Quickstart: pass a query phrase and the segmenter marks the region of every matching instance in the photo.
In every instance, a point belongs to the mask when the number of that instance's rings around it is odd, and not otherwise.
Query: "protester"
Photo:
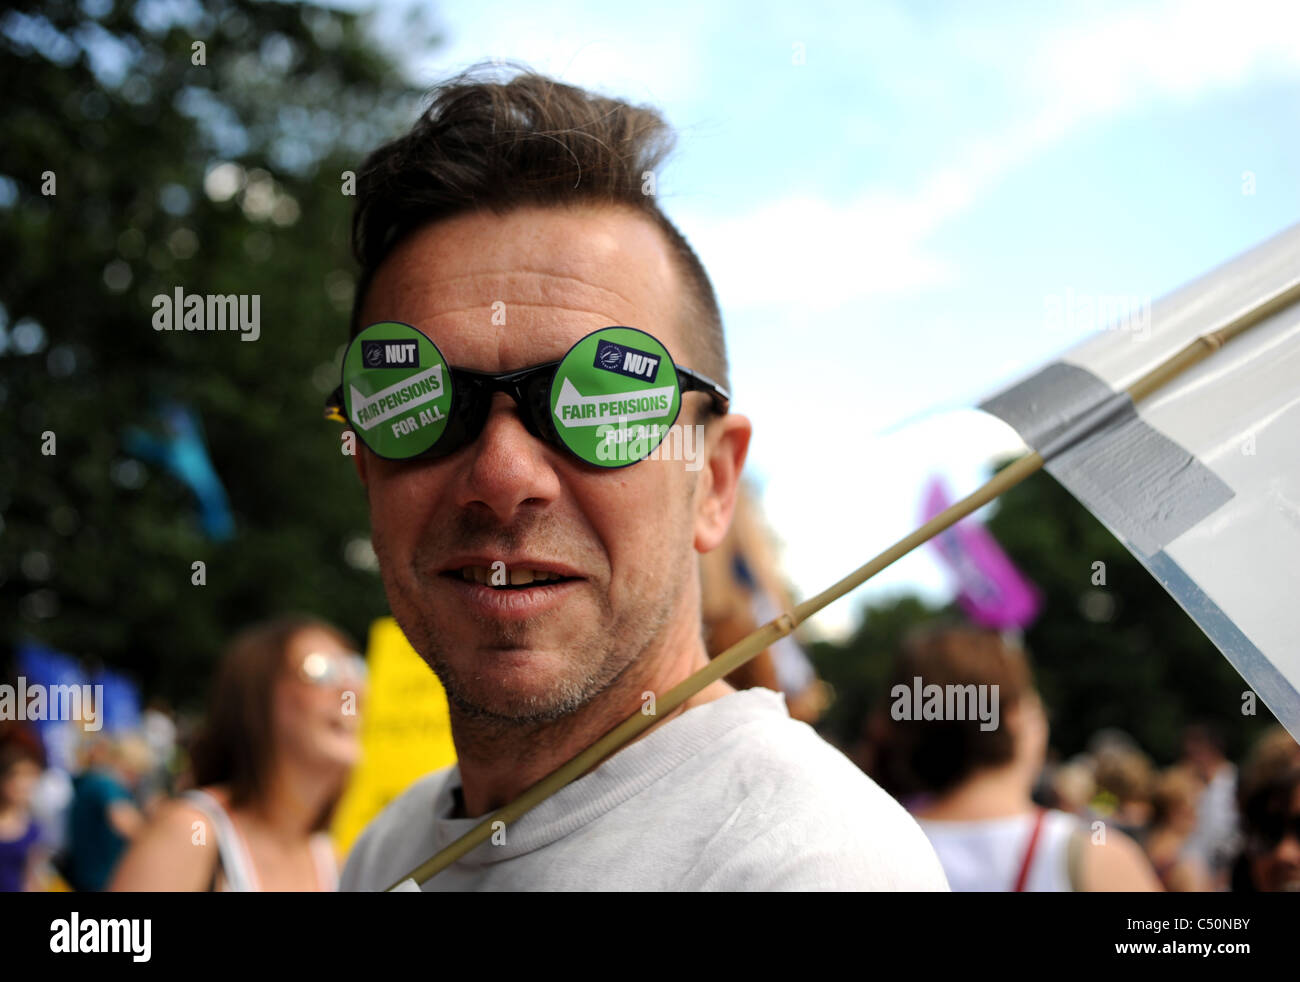
[[[1239,795],[1269,779],[1274,775],[1282,773],[1294,766],[1300,766],[1300,745],[1282,725],[1276,724],[1260,736],[1251,748],[1242,768]]]
[[[1241,824],[1240,851],[1231,869],[1231,889],[1235,892],[1300,892],[1300,746],[1279,726],[1257,741],[1243,768],[1238,796]]]
[[[1206,891],[1211,889],[1210,873],[1202,861],[1200,853],[1193,849],[1191,839],[1197,824],[1197,800],[1202,791],[1202,785],[1196,776],[1184,767],[1172,767],[1157,777],[1151,797],[1152,821],[1144,842],[1144,847],[1158,877],[1167,890],[1182,892]]]
[[[358,713],[364,692],[364,665],[352,641],[338,629],[310,617],[286,616],[247,629],[232,642],[218,666],[207,723],[192,751],[193,778],[198,787],[161,806],[144,834],[123,861],[111,886],[116,891],[330,891],[337,888],[337,864],[326,830],[349,773],[359,757]]]
[[[46,757],[46,767],[38,780],[32,796],[31,809],[40,831],[40,841],[47,849],[51,860],[57,856],[66,856],[68,833],[68,817],[74,797],[74,788],[72,776],[61,767],[54,766],[50,755],[42,742],[42,750]]]
[[[742,482],[731,526],[721,546],[699,557],[702,586],[701,612],[708,653],[712,658],[794,606],[781,574],[771,533],[763,523],[755,492]],[[783,693],[790,716],[814,726],[829,702],[828,686],[818,678],[808,657],[794,636],[789,634],[724,678],[729,684],[738,689],[760,686]]]
[[[103,890],[130,842],[142,828],[144,820],[133,793],[135,784],[150,765],[147,749],[139,739],[98,734],[88,740],[83,750],[83,770],[73,778],[73,801],[69,811],[66,853],[62,870],[70,886],[77,891],[94,892]]]
[[[374,427],[370,422],[397,409],[366,402],[357,414],[352,382],[339,390],[357,437],[356,467],[368,497],[374,546],[391,609],[407,638],[437,674],[448,695],[458,764],[420,780],[370,824],[350,854],[343,881],[348,889],[384,889],[626,719],[640,713],[654,720],[646,733],[428,882],[429,890],[944,889],[934,852],[907,813],[807,725],[791,719],[778,692],[714,682],[670,712],[653,701],[709,663],[701,629],[699,555],[719,546],[728,530],[751,434],[750,421],[729,411],[725,342],[716,300],[702,263],[644,188],[664,157],[672,132],[656,113],[526,72],[503,82],[472,73],[439,87],[414,129],[371,154],[359,170],[352,242],[363,267],[354,300],[353,333],[402,338],[413,352],[437,345],[464,394],[445,409]],[[692,462],[642,450],[607,467],[573,432],[620,405],[655,412],[670,408],[662,424],[703,428]],[[386,350],[371,339],[345,356],[388,364]],[[662,389],[652,398],[631,376],[648,364]],[[607,401],[578,405],[584,391],[614,393]],[[566,416],[545,392],[564,392]]]
[[[1074,759],[1055,768],[1050,776],[1050,784],[1053,797],[1053,805],[1061,810],[1080,817],[1089,816],[1089,805],[1096,792],[1096,784],[1090,761],[1085,759]]]
[[[1096,791],[1091,806],[1094,815],[1140,843],[1145,837],[1152,815],[1151,795],[1155,780],[1155,769],[1150,759],[1129,736],[1118,731],[1103,731],[1092,740]]]
[[[164,800],[172,789],[173,769],[176,752],[176,725],[164,701],[160,699],[153,699],[141,715],[141,733],[149,748],[154,765],[141,782],[140,798],[147,814],[152,814],[152,805]]]
[[[886,786],[915,795],[914,813],[938,853],[953,891],[1159,891],[1160,885],[1137,844],[1115,828],[1093,832],[1075,816],[1036,805],[1030,795],[1045,761],[1049,726],[1023,650],[994,632],[968,627],[948,627],[910,639],[896,662],[889,684],[890,703],[873,717],[877,775]],[[912,693],[928,685],[966,700],[962,712],[943,711],[941,719],[908,704]],[[989,710],[980,717],[970,700]]]
[[[1189,847],[1206,867],[1217,889],[1227,889],[1230,866],[1240,847],[1237,808],[1237,769],[1225,756],[1223,737],[1217,726],[1202,723],[1190,726],[1183,732],[1184,763],[1199,779],[1203,786],[1197,802],[1197,822],[1190,839]]]
[[[39,740],[31,731],[12,721],[0,722],[0,892],[17,892],[37,889],[37,870],[43,858],[39,825],[32,811],[32,800],[45,764],[44,753]]]
[[[1249,892],[1300,892],[1300,767],[1294,767],[1270,777],[1251,787],[1241,801],[1243,844],[1243,851],[1233,874],[1233,890]]]

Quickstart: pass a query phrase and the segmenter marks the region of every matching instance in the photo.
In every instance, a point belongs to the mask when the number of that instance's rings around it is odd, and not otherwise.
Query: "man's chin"
[[[512,726],[525,726],[549,723],[571,716],[590,701],[590,696],[576,694],[559,696],[550,692],[534,694],[515,692],[504,694],[500,692],[490,693],[477,690],[464,691],[456,687],[447,687],[448,698],[453,712],[467,719],[489,721]]]
[[[518,646],[497,640],[491,643],[469,642],[457,647],[447,646],[456,653],[453,658],[438,657],[436,667],[440,676],[445,672],[461,680],[473,680],[476,687],[486,691],[517,693],[523,698],[535,698],[550,688],[565,686],[564,673],[573,671],[572,650],[561,646]]]
[[[556,666],[552,653],[525,649],[502,649],[477,652],[471,667],[436,662],[433,666],[455,711],[469,718],[524,724],[552,721],[573,713],[590,701],[596,693],[590,679],[561,679],[553,673]]]

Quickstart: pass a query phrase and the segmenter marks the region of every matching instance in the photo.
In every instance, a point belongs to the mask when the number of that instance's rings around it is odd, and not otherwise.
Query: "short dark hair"
[[[895,721],[886,708],[881,711],[879,733],[885,745],[875,749],[882,773],[877,780],[896,793],[945,793],[982,768],[998,767],[1012,760],[1015,750],[1014,736],[1005,725],[984,731],[979,720],[957,719]],[[924,629],[906,638],[885,692],[892,693],[899,684],[911,690],[914,678],[920,677],[925,685],[950,686],[985,685],[997,687],[1001,720],[1024,699],[1035,694],[1032,673],[1025,652],[995,631],[964,625],[946,625]]]
[[[47,764],[44,749],[40,739],[29,727],[17,721],[0,721],[0,779],[6,777],[11,769],[22,761],[29,761],[43,770]]]
[[[594,94],[525,69],[505,82],[492,77],[489,66],[478,65],[434,88],[430,103],[409,132],[381,146],[367,157],[358,173],[351,248],[362,269],[351,314],[351,335],[360,331],[360,311],[376,270],[397,244],[411,232],[444,219],[483,209],[500,215],[519,207],[600,204],[631,207],[652,220],[665,236],[684,283],[683,335],[696,368],[729,390],[727,357],[720,313],[710,279],[694,251],[642,185],[671,151],[675,135],[658,111]]]

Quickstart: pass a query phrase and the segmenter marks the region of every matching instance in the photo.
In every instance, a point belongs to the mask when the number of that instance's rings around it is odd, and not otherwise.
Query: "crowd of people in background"
[[[78,748],[73,773],[47,766],[47,751],[33,729],[10,720],[0,727],[0,891],[67,889],[95,892],[105,889],[130,840],[142,829],[146,812],[159,800],[162,791],[171,781],[165,772],[172,755],[158,753],[145,739],[143,733],[87,734]]]
[[[919,678],[938,686],[997,686],[1000,720],[990,728],[976,719],[896,719],[886,701],[867,721],[857,757],[863,768],[910,809],[935,847],[953,890],[1065,891],[1069,890],[1300,891],[1300,747],[1280,725],[1266,733],[1238,766],[1227,758],[1219,731],[1205,724],[1186,728],[1180,760],[1160,770],[1132,739],[1118,730],[1095,733],[1085,753],[1060,761],[1049,753],[1049,713],[1034,686],[1029,658],[1017,642],[991,631],[952,626],[912,639],[896,660],[888,692]],[[41,740],[24,723],[0,723],[0,890],[334,890],[339,869],[325,830],[361,751],[357,711],[344,708],[365,692],[365,665],[347,634],[317,619],[288,616],[252,627],[233,640],[217,669],[207,719],[190,735],[159,705],[145,711],[139,731],[116,735],[85,734],[73,776],[48,766]]]
[[[160,706],[145,712],[138,732],[85,735],[73,777],[47,765],[45,750],[33,729],[9,722],[0,733],[0,890],[331,891],[337,888],[338,864],[326,829],[360,753],[359,712],[365,689],[365,663],[345,633],[313,618],[289,616],[251,627],[233,640],[218,666],[207,717],[194,733],[178,739],[176,721]]]
[[[1214,726],[1196,724],[1185,729],[1180,759],[1161,771],[1127,734],[1110,729],[1094,734],[1086,751],[1064,762],[1050,758],[1048,712],[1034,686],[1028,656],[1018,642],[991,631],[951,626],[913,638],[896,661],[888,691],[919,678],[940,688],[997,687],[1001,720],[988,729],[977,719],[897,720],[886,702],[870,718],[859,754],[863,767],[910,808],[935,847],[954,890],[1064,891],[1068,890],[1267,891],[1300,890],[1300,747],[1280,725],[1254,744],[1240,769],[1225,756],[1222,736]]]

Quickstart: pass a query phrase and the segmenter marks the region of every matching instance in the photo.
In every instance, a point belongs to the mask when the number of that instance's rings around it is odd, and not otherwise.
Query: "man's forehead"
[[[675,354],[680,292],[679,280],[661,231],[646,217],[630,209],[608,207],[518,209],[503,215],[477,213],[458,216],[415,231],[386,258],[374,277],[362,311],[362,325],[381,320],[409,322],[430,336],[453,364],[498,372],[561,357],[573,343],[596,328],[617,324],[637,327],[658,336]]]

